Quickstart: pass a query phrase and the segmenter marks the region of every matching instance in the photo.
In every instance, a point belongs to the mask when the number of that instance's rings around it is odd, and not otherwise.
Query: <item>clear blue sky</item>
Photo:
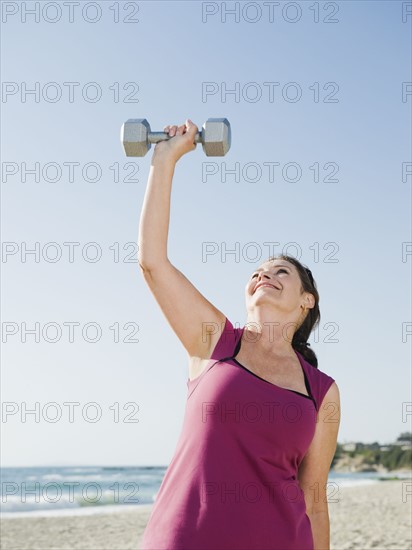
[[[199,126],[209,117],[227,116],[232,125],[232,147],[224,159],[205,157],[200,147],[180,160],[174,176],[168,250],[170,260],[235,324],[242,327],[246,319],[244,286],[253,269],[269,256],[269,241],[279,253],[285,248],[311,268],[319,289],[322,320],[318,335],[309,339],[319,358],[319,369],[334,377],[341,391],[342,417],[339,441],[389,442],[411,427],[411,416],[402,415],[411,400],[410,337],[401,337],[411,324],[411,247],[403,244],[411,241],[411,175],[402,178],[402,167],[410,172],[411,126],[411,83],[411,3],[394,1],[265,3],[179,2],[106,2],[69,9],[61,3],[38,2],[38,16],[25,13],[35,2],[2,2],[2,244],[2,399],[14,414],[3,416],[2,464],[6,465],[93,464],[126,465],[169,464],[180,432],[187,398],[188,357],[141,277],[136,259],[139,220],[152,151],[140,159],[126,158],[120,143],[120,127],[126,119],[146,117],[154,130],[192,118]],[[101,328],[100,341],[88,343],[81,331],[91,321]],[[101,420],[89,423],[81,413],[95,415],[91,402],[99,403]],[[31,410],[39,402],[40,418],[19,416],[24,406]],[[56,402],[62,416],[58,422],[48,422],[59,410],[46,404]],[[68,402],[80,402],[70,423]],[[39,341],[23,330],[34,328],[39,323]],[[204,255],[206,243],[214,243],[215,255]],[[102,257],[93,263],[96,248],[87,244],[96,242]],[[38,165],[39,177],[22,173]],[[62,329],[60,341],[48,343],[57,334],[53,326]],[[225,7],[238,9],[238,16],[222,13]],[[73,262],[66,243],[76,243]],[[40,247],[38,256],[21,252],[36,247]],[[68,324],[77,323],[71,343]],[[94,339],[96,332],[91,325],[85,334]],[[140,422],[123,422],[127,414]],[[120,410],[119,422],[114,421],[117,404]],[[237,246],[239,254],[227,254]]]

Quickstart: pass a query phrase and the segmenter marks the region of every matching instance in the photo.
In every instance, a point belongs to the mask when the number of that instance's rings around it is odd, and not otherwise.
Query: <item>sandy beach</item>
[[[331,550],[368,549],[387,549],[400,550],[412,549],[412,481],[386,481],[371,485],[351,487],[340,487],[335,495],[329,490],[329,505],[331,528]],[[1,519],[1,550],[21,550],[25,549],[52,550],[69,550],[73,549],[90,550],[110,549],[115,550],[138,550],[143,532],[150,514],[151,505],[136,508],[107,513],[50,517],[21,517]]]

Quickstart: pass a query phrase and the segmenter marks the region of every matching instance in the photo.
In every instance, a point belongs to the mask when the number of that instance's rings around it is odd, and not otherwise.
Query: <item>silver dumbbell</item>
[[[169,135],[163,132],[152,132],[149,124],[146,119],[129,119],[122,125],[121,132],[121,139],[126,156],[141,157],[145,155],[151,147],[152,142],[153,144],[170,139]],[[202,130],[195,135],[195,143],[201,143],[204,151],[207,156],[224,156],[230,148],[231,142],[231,130],[229,121],[225,118],[209,118],[203,125]]]

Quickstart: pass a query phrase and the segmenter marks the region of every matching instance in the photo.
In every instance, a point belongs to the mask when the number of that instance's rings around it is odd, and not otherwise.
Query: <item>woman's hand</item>
[[[170,125],[164,127],[163,131],[169,135],[171,139],[156,143],[153,155],[153,160],[166,158],[176,162],[185,154],[196,149],[196,145],[194,142],[196,133],[198,132],[198,127],[189,119],[182,126]]]

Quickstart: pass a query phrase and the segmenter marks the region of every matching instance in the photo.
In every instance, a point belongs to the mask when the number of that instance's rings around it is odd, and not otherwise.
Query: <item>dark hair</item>
[[[309,268],[305,266],[295,258],[291,256],[281,254],[276,256],[271,256],[265,263],[278,259],[288,261],[296,267],[301,281],[301,292],[307,292],[313,295],[315,299],[315,304],[313,308],[309,309],[306,318],[299,328],[294,333],[292,341],[292,347],[302,355],[306,361],[316,368],[318,368],[318,363],[316,355],[307,341],[312,331],[320,323],[319,295],[315,281]]]

